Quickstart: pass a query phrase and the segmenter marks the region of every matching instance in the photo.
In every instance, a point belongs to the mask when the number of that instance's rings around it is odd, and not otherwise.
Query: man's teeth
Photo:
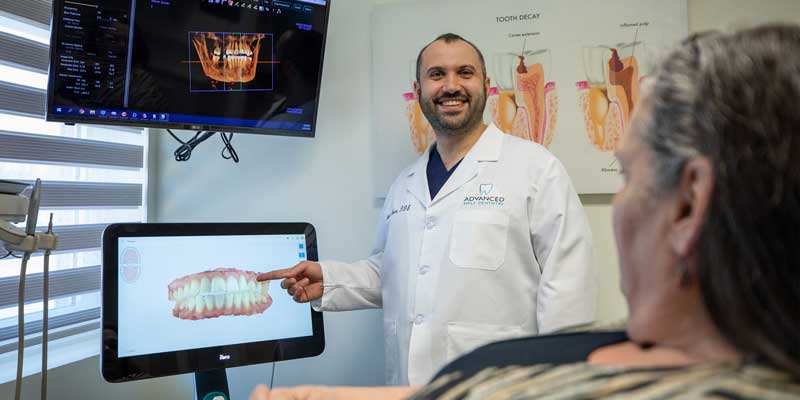
[[[447,100],[449,101],[444,101],[440,104],[442,104],[446,106],[457,106],[462,104],[463,102],[459,100]]]

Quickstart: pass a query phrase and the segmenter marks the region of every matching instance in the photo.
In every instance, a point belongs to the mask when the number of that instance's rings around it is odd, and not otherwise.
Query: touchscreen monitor
[[[316,239],[313,226],[303,223],[275,224],[114,224],[105,229],[103,240],[103,337],[102,368],[105,379],[113,382],[216,369],[319,355],[325,345],[321,314],[313,310],[308,303],[297,303],[279,287],[280,281],[257,282],[256,277],[261,272],[290,267],[304,260],[317,260]]]

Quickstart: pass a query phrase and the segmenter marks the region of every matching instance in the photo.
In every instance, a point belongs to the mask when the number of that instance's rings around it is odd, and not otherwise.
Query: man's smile
[[[466,99],[460,98],[444,98],[436,101],[438,108],[444,111],[448,112],[461,111],[467,108],[469,103]]]

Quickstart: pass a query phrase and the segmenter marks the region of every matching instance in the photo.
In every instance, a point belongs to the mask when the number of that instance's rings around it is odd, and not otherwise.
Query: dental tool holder
[[[230,396],[227,379],[226,368],[207,371],[196,372],[194,377],[195,385],[195,396],[196,400],[230,400]]]
[[[24,222],[26,218],[28,206],[29,205],[28,198],[19,194],[0,193],[0,222],[9,223],[15,223]]]
[[[20,222],[25,221],[27,215],[26,210],[28,207],[28,199],[22,195],[0,194],[0,243],[7,251],[28,252],[34,252],[42,250],[52,250],[56,249],[58,240],[57,236],[51,232],[35,232],[29,235],[25,230],[14,225],[10,222]]]

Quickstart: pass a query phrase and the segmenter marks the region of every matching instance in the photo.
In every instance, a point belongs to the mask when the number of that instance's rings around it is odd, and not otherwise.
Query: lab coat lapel
[[[433,205],[440,201],[466,184],[476,177],[480,171],[480,164],[486,162],[496,162],[499,157],[502,144],[502,135],[505,135],[494,124],[490,124],[470,150],[457,168],[446,182],[431,204]]]
[[[430,151],[433,145],[433,142],[421,157],[419,157],[408,173],[407,178],[407,189],[419,202],[426,210],[429,207],[431,203],[426,170],[430,154]]]

